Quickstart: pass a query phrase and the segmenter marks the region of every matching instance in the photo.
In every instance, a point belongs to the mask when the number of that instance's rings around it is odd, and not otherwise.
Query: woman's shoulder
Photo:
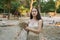
[[[41,23],[39,22],[43,22],[43,20],[41,18],[38,22]]]

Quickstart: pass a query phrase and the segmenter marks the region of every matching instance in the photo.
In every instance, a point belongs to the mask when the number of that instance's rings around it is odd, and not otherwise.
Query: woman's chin
[[[36,17],[36,15],[33,15],[33,17]]]

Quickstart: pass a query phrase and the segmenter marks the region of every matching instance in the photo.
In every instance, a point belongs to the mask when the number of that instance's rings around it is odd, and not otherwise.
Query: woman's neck
[[[34,20],[37,20],[36,17],[33,17]]]

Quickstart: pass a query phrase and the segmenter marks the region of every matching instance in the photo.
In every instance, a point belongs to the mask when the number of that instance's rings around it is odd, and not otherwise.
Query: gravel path
[[[15,26],[2,27],[0,25],[0,40],[16,40],[15,37],[16,39],[17,35],[20,31],[20,27],[18,25],[19,21],[15,20],[6,20],[4,21],[8,23],[6,24],[15,24]],[[43,33],[46,38],[49,38],[46,40],[50,39],[51,40],[60,40],[60,27],[56,26],[47,26],[45,25],[49,23],[44,19],[47,19],[45,18],[47,17],[43,18],[45,21],[44,22]],[[58,19],[60,18],[56,19],[56,21],[60,21]],[[1,20],[0,23],[1,25]]]

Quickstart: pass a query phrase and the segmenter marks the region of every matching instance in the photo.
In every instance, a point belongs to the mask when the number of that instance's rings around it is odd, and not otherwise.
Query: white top
[[[35,21],[30,20],[28,26],[29,27],[34,28],[38,28],[38,21],[33,20]]]
[[[28,27],[35,29],[39,28],[38,27],[38,21],[32,21],[32,19],[29,23]],[[29,35],[33,35],[35,36],[39,35],[30,31],[29,34]]]
[[[38,27],[38,22],[32,23],[34,22],[30,22],[29,25],[29,27]]]

